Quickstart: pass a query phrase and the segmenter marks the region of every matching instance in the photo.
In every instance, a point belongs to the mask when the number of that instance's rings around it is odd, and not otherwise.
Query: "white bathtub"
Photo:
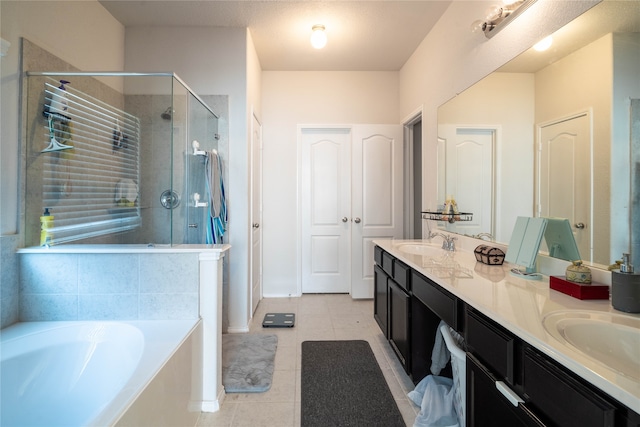
[[[0,331],[1,388],[0,425],[5,426],[106,426],[115,424],[135,403],[156,376],[198,326],[199,320],[106,322],[100,321],[76,322],[27,322],[14,325]],[[183,359],[191,359],[191,348]],[[191,365],[187,375],[191,379]],[[197,400],[200,396],[191,396]]]

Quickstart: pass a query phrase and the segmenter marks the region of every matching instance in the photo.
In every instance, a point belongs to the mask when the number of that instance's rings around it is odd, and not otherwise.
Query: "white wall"
[[[227,185],[229,225],[228,238],[232,248],[229,254],[229,331],[239,331],[246,329],[250,315],[248,311],[249,279],[248,274],[249,252],[249,143],[250,105],[260,105],[259,92],[256,75],[260,68],[248,30],[244,28],[190,27],[133,27],[126,30],[126,48],[125,63],[126,71],[164,71],[175,72],[197,95],[229,95],[229,181]]]
[[[265,296],[287,296],[296,294],[298,278],[297,262],[298,222],[298,190],[297,183],[298,171],[297,124],[336,124],[399,123],[398,72],[310,72],[264,71],[262,81],[263,133],[263,287]]]
[[[0,60],[1,66],[0,153],[0,234],[5,235],[19,233],[19,215],[20,197],[18,193],[19,185],[20,104],[19,100],[20,86],[19,64],[20,56],[20,38],[24,37],[79,69],[105,71],[121,70],[124,63],[124,27],[118,22],[95,0],[75,2],[25,1],[1,0],[0,5],[1,23],[0,27],[1,37],[11,43],[8,54]],[[57,71],[55,70],[31,70],[35,71]]]

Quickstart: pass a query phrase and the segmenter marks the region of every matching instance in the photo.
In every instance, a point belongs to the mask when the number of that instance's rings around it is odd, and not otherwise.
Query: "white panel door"
[[[350,156],[351,140],[350,128],[329,129],[325,128],[303,128],[300,133],[301,153],[301,285],[302,293],[348,293],[350,289],[350,256],[349,252],[350,242],[351,162]]]
[[[261,193],[262,154],[261,125],[255,116],[253,116],[252,129],[251,152],[251,227],[252,225],[251,237],[251,316],[254,313],[262,296],[262,246],[261,239],[262,233],[261,229],[262,205]]]
[[[401,125],[353,125],[352,173],[351,258],[352,263],[351,294],[353,298],[373,298],[374,293],[373,280],[373,240],[384,238],[403,238],[403,134]]]
[[[457,222],[453,225],[456,232],[472,235],[484,232],[494,233],[493,211],[494,207],[494,151],[497,128],[490,126],[469,127],[456,125],[440,125],[438,129],[439,135],[439,144],[444,141],[443,151],[444,159],[444,171],[439,170],[439,176],[444,175],[444,185],[439,187],[438,202],[443,204],[449,194],[455,199],[460,211],[473,214],[471,221]],[[450,224],[442,222],[445,228],[451,228]],[[439,156],[439,168],[441,165]]]
[[[583,259],[592,259],[591,212],[591,139],[590,118],[588,112],[572,117],[552,122],[539,127],[538,138],[538,181],[537,190],[538,216],[567,218],[571,222],[580,254]]]

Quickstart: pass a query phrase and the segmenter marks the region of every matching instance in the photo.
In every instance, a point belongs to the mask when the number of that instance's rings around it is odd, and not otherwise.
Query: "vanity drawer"
[[[457,298],[430,280],[415,272],[412,272],[411,277],[412,291],[414,295],[440,318],[453,328],[459,330],[457,311]]]
[[[548,425],[565,426],[597,427],[614,426],[616,407],[593,389],[564,371],[553,362],[527,345],[524,352],[523,368],[524,372],[524,393],[528,405],[538,413]]]
[[[477,356],[480,360],[491,368],[493,372],[497,374],[499,380],[506,379],[510,384],[514,385],[514,352],[516,341],[515,337],[505,330],[496,324],[475,311],[468,309],[466,319],[466,331],[465,342],[472,353]]]
[[[393,272],[393,278],[397,284],[405,290],[409,292],[411,291],[411,279],[410,281],[411,273],[411,268],[403,263],[395,259],[394,263]]]
[[[393,267],[394,257],[388,253],[383,251],[382,254],[382,265],[381,265],[383,269],[389,276],[393,277]]]

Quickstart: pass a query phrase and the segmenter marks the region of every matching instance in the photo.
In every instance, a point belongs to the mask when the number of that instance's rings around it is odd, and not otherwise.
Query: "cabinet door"
[[[389,323],[388,327],[389,335],[389,340],[391,345],[407,373],[409,373],[409,368],[410,364],[409,359],[410,355],[409,336],[409,321],[410,299],[409,295],[402,290],[393,280],[388,279],[389,299]]]
[[[473,353],[496,374],[500,380],[505,380],[511,384],[515,384],[514,374],[514,364],[515,356],[514,352],[515,342],[515,337],[505,330],[483,316],[468,308],[466,319],[466,343]]]
[[[388,338],[388,282],[387,284],[388,277],[382,269],[382,268],[375,264],[374,271],[374,318],[383,332],[384,336]]]
[[[467,361],[466,427],[518,427],[522,426],[535,427],[546,426],[522,403],[515,406],[496,388],[496,379],[485,366],[468,352]]]
[[[615,412],[616,408],[599,393],[562,369],[542,355],[527,346],[524,353],[524,389],[527,400],[531,407],[545,419],[549,425],[564,427],[580,426],[585,427],[614,427]]]

